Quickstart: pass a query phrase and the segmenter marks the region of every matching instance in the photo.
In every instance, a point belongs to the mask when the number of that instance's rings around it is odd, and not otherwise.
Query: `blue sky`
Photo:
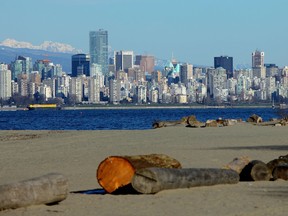
[[[9,38],[30,42],[36,46],[46,40],[69,44],[88,53],[89,31],[102,28],[109,31],[109,44],[113,50],[133,50],[138,54],[151,54],[161,59],[171,59],[172,53],[177,60],[200,65],[213,65],[213,56],[227,55],[234,57],[234,65],[241,64],[251,64],[251,54],[256,48],[265,52],[265,63],[275,63],[281,67],[288,64],[288,25],[287,0],[148,0],[22,0],[1,0],[0,7],[0,41]]]

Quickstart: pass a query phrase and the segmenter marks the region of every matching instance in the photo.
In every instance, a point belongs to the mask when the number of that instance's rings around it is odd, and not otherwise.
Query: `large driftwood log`
[[[175,159],[163,154],[152,154],[150,155],[124,156],[111,156],[103,160],[99,165],[97,171],[97,179],[99,184],[109,193],[113,193],[118,189],[131,184],[132,178],[136,170],[144,168],[153,167],[176,168],[181,168],[180,162]]]
[[[137,170],[132,180],[132,187],[137,191],[144,194],[150,194],[156,193],[163,190],[168,189],[187,188],[199,186],[207,186],[219,184],[233,184],[238,183],[239,179],[239,174],[233,170],[219,169],[198,169],[194,168],[188,169],[174,169],[158,168],[152,167],[154,168],[148,168]]]
[[[60,174],[55,173],[51,173],[40,177],[27,180],[15,183],[8,184],[0,186],[0,210],[9,209],[13,209],[21,207],[24,207],[32,205],[45,204],[51,204],[59,202],[63,200],[67,197],[68,193],[68,182],[67,178]]]
[[[241,172],[240,175],[240,181],[269,181],[272,176],[271,172],[267,165],[263,162],[258,160],[251,160],[244,168]]]

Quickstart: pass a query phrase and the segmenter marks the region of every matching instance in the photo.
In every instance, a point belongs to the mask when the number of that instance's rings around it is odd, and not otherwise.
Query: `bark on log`
[[[180,162],[175,159],[163,154],[153,154],[149,155],[125,156],[111,156],[105,159],[99,164],[96,175],[98,182],[108,193],[113,193],[118,189],[130,185],[133,176],[136,170],[144,168],[152,167],[175,168],[181,168]]]
[[[170,189],[187,188],[199,186],[207,186],[219,184],[233,184],[238,183],[239,179],[239,174],[233,170],[217,169],[198,169],[194,168],[186,169],[174,169],[158,168],[152,167],[154,168],[148,168],[137,170],[132,180],[132,187],[137,191],[144,194],[153,194],[166,189]]]
[[[248,118],[247,121],[247,122],[254,123],[259,123],[263,122],[262,118],[259,116],[255,114],[254,114]]]
[[[187,119],[187,126],[190,127],[197,128],[204,127],[205,125],[205,124],[197,120],[195,116],[193,114],[191,117],[190,115]]]
[[[274,168],[273,173],[273,180],[281,179],[286,180],[288,180],[288,164],[283,164],[281,165],[280,165]]]
[[[68,193],[68,182],[67,178],[60,174],[54,173],[49,174],[35,178],[19,182],[3,185],[0,186],[0,210],[9,209],[13,209],[21,207],[24,207],[32,205],[45,204],[50,204],[57,203],[63,200],[67,197]]]
[[[175,126],[178,125],[183,124],[183,121],[181,120],[174,120],[176,121],[170,120],[172,121],[157,121],[152,124],[152,126],[154,129],[159,128],[171,126]]]
[[[271,173],[273,173],[274,168],[278,166],[288,164],[288,155],[284,156],[281,156],[277,159],[275,159],[267,163],[268,168],[269,168]]]
[[[225,169],[230,169],[235,171],[239,174],[241,173],[245,166],[247,166],[251,160],[250,158],[246,156],[241,156],[243,157],[234,158],[233,161],[232,161],[223,167]]]
[[[240,174],[240,181],[269,181],[272,176],[272,174],[270,170],[267,165],[263,162],[258,160],[254,160],[244,167],[244,168]]]

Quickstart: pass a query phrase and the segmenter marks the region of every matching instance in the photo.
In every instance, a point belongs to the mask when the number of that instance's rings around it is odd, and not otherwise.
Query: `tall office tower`
[[[215,97],[215,93],[216,89],[226,89],[227,87],[227,78],[226,71],[224,68],[220,67],[221,68],[213,69],[212,68],[207,70],[207,78],[208,78],[207,82],[207,86],[209,90],[210,94],[211,97],[212,95],[214,99]]]
[[[30,57],[18,56],[17,60],[21,60],[22,62],[22,73],[29,74],[32,70],[32,59]]]
[[[256,51],[252,53],[252,65],[253,73],[253,77],[264,78],[266,77],[266,67],[264,65],[264,52],[262,52],[258,50],[256,50]]]
[[[100,76],[102,75],[98,74],[94,76],[89,78],[88,81],[88,101],[91,103],[100,103]]]
[[[37,92],[39,89],[40,84],[41,86],[41,77],[38,71],[32,71],[29,75],[28,91],[30,96],[34,96],[32,95]]]
[[[83,85],[82,78],[80,77],[71,77],[71,79],[69,81],[69,97],[70,101],[76,103],[80,103],[82,101],[83,97]]]
[[[214,67],[215,69],[219,67],[221,67],[225,69],[227,74],[227,78],[232,78],[233,76],[233,57],[223,56],[219,56],[221,57],[214,57]]]
[[[180,66],[180,79],[181,83],[185,84],[186,85],[190,79],[191,80],[193,77],[193,65],[187,63]]]
[[[12,96],[11,79],[11,72],[12,71],[8,70],[8,66],[4,64],[0,64],[0,99],[7,100]]]
[[[114,52],[114,57],[115,69],[116,73],[118,71],[125,71],[127,74],[129,68],[133,68],[133,51],[116,51],[118,52]]]
[[[90,31],[89,37],[90,61],[91,64],[99,64],[101,67],[103,75],[108,75],[108,31],[106,31],[102,29],[101,29],[97,31]]]
[[[109,85],[109,102],[113,104],[118,104],[120,100],[120,97],[121,85],[120,81],[115,79],[110,79],[109,82],[110,82]]]
[[[140,66],[141,70],[145,71],[143,72],[148,72],[150,75],[154,70],[155,64],[155,60],[154,56],[148,55],[136,55],[136,57],[135,64]]]
[[[22,61],[20,60],[15,60],[15,61],[11,63],[12,79],[12,80],[16,80],[18,76],[18,75],[22,73]]]
[[[34,63],[33,67],[34,71],[39,71],[41,78],[41,80],[48,79],[48,78],[52,78],[54,75],[54,71],[55,67],[53,63],[49,60],[45,59],[46,60],[38,60]]]
[[[17,80],[20,95],[23,96],[28,96],[28,78],[27,74],[22,73],[18,75]]]
[[[58,76],[56,77],[62,76],[63,72],[63,70],[62,65],[58,64],[56,64],[55,67],[54,72],[54,76]]]
[[[75,54],[77,55],[72,55],[72,77],[75,77],[83,75],[90,76],[90,56],[85,54]]]
[[[252,53],[252,68],[257,67],[264,67],[264,52],[262,52],[258,50],[256,50],[256,51]]]

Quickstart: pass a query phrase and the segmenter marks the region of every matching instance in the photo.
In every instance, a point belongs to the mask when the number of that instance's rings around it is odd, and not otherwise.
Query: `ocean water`
[[[226,119],[241,119],[244,121],[253,114],[256,114],[260,116],[266,121],[272,118],[281,118],[279,110],[270,108],[218,108],[202,108],[192,109],[186,108],[160,109],[106,109],[84,110],[39,110],[25,111],[21,110],[17,111],[0,111],[0,130],[141,130],[152,129],[152,123],[157,120],[178,120],[185,116],[194,115],[200,121],[205,121],[209,119],[215,119],[219,118]]]

